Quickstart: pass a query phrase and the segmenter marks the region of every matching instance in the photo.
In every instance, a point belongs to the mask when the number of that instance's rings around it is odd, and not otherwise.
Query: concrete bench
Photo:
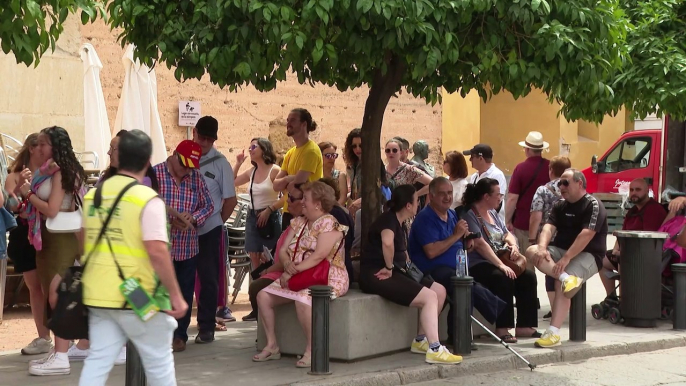
[[[346,295],[331,302],[330,309],[330,359],[344,361],[352,361],[389,354],[409,349],[412,340],[416,335],[418,319],[418,309],[400,306],[375,295],[364,294],[359,289],[350,289]],[[301,355],[304,351],[306,341],[304,333],[297,319],[293,302],[276,308],[276,336],[282,354]],[[447,307],[439,318],[439,331],[441,340],[447,339]],[[258,323],[258,350],[264,348],[266,341],[262,325]],[[481,335],[483,331],[474,325],[474,335]],[[478,314],[477,318],[490,328],[486,322]]]

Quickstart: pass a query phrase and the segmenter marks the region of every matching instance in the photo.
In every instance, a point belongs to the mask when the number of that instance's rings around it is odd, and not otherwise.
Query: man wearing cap
[[[470,176],[468,180],[469,184],[474,184],[484,178],[491,178],[497,180],[499,184],[501,199],[501,204],[498,208],[499,216],[504,220],[505,205],[502,204],[502,201],[507,193],[507,181],[503,173],[493,162],[493,150],[489,145],[483,144],[478,144],[469,150],[463,151],[464,156],[468,156],[472,167],[478,171]]]
[[[197,229],[202,226],[214,211],[214,207],[206,184],[199,170],[202,149],[198,144],[190,140],[183,140],[176,148],[173,154],[164,162],[153,167],[159,184],[159,195],[164,201],[166,205],[179,212],[179,217],[168,217],[172,225],[170,237],[171,243],[171,254],[178,282],[185,301],[190,305],[192,304],[195,281],[197,258],[199,250]],[[188,337],[187,330],[190,323],[191,313],[191,306],[185,315],[177,320],[178,326],[174,333],[172,347],[175,352],[184,351]],[[212,329],[214,329],[214,318],[212,318]],[[212,308],[216,307],[216,301]]]
[[[542,151],[549,149],[549,143],[544,141],[541,132],[530,131],[524,141],[518,143],[523,148],[526,159],[516,166],[511,177],[508,191],[505,212],[507,229],[514,234],[517,239],[520,250],[524,251],[537,240],[529,240],[529,231],[530,210],[533,197],[538,187],[544,185],[550,181],[549,172],[549,160],[542,157]],[[534,269],[533,262],[527,260],[527,269]]]
[[[226,304],[225,285],[222,280],[226,275],[225,259],[221,259],[221,252],[224,235],[223,225],[232,213],[237,203],[232,167],[228,161],[213,145],[217,139],[218,121],[210,116],[204,116],[198,120],[193,130],[193,141],[200,146],[202,154],[200,159],[199,168],[209,192],[214,209],[203,225],[197,229],[199,244],[199,252],[196,261],[198,285],[199,289],[196,298],[198,309],[197,317],[199,332],[195,339],[195,343],[208,343],[214,341],[215,315],[221,322],[236,321]],[[219,291],[219,283],[223,284],[224,291]],[[219,293],[223,294],[223,299],[219,298]],[[219,304],[222,307],[217,310]]]

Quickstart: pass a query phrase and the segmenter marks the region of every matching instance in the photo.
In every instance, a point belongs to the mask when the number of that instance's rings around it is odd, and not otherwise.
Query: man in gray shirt
[[[216,320],[215,316],[226,321],[236,321],[228,307],[223,307],[215,314],[219,301],[218,296],[220,279],[220,275],[225,275],[225,265],[221,260],[221,248],[223,233],[223,225],[232,213],[237,203],[232,167],[228,161],[213,145],[217,139],[218,123],[216,119],[210,116],[204,116],[198,120],[193,131],[193,141],[199,144],[202,150],[202,155],[200,159],[200,171],[203,176],[214,205],[214,211],[198,230],[199,240],[199,252],[197,262],[197,275],[200,286],[199,296],[197,296],[198,311],[197,316],[199,333],[195,340],[196,343],[209,343],[213,341]]]

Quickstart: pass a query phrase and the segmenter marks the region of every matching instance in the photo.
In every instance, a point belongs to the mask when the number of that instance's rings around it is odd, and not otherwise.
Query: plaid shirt
[[[183,261],[191,258],[199,253],[198,235],[196,228],[200,227],[212,213],[214,208],[209,192],[202,176],[199,171],[194,169],[191,173],[184,177],[178,185],[168,170],[166,161],[153,167],[159,184],[159,196],[164,200],[165,204],[181,213],[191,213],[196,222],[196,227],[183,231],[171,228],[170,241],[172,245],[171,254],[174,261]],[[170,216],[169,222],[174,218]]]

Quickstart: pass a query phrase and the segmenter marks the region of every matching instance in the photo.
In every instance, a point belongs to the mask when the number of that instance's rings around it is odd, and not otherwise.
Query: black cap
[[[216,140],[218,139],[217,135],[218,129],[218,121],[211,116],[205,116],[200,118],[197,122],[195,126],[198,134]]]
[[[478,144],[473,147],[473,148],[469,150],[463,151],[463,155],[469,156],[473,155],[482,156],[483,158],[492,159],[493,157],[493,152],[492,148],[488,145],[484,144]]]

